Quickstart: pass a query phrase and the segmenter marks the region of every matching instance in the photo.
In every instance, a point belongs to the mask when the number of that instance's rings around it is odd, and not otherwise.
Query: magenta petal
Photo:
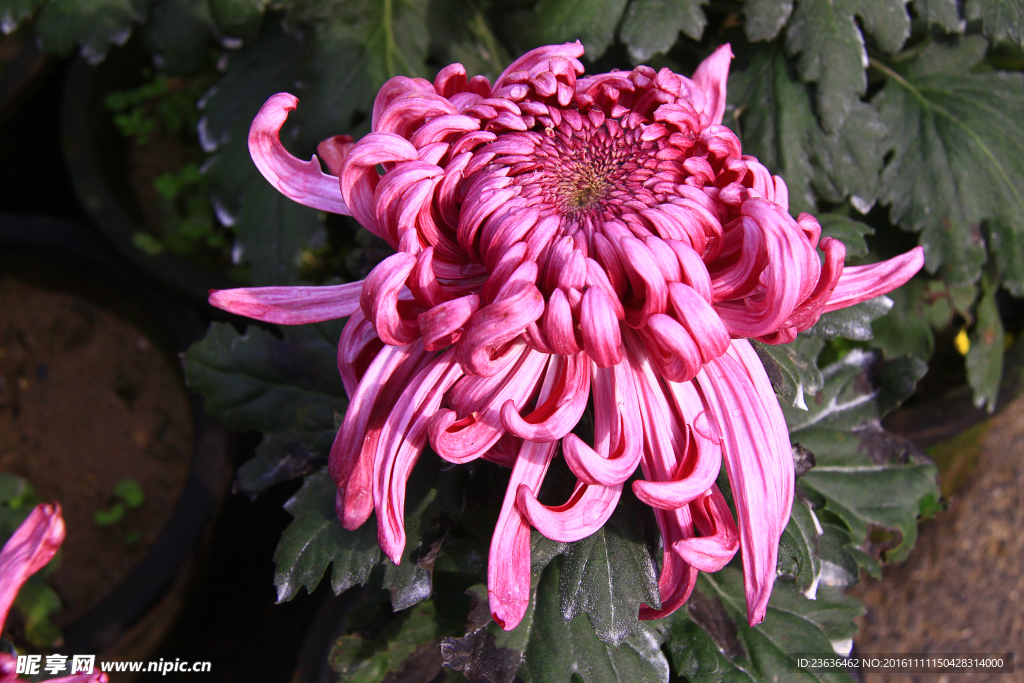
[[[386,346],[373,359],[353,393],[345,418],[333,444],[328,461],[330,476],[339,488],[338,507],[339,518],[346,529],[358,528],[369,516],[373,509],[373,500],[370,482],[373,460],[383,425],[393,404],[410,378],[428,357],[419,343],[402,347]]]
[[[525,517],[516,504],[519,487],[524,486],[530,490],[538,490],[555,452],[555,443],[537,443],[524,441],[515,463],[492,539],[488,559],[488,591],[490,608],[493,619],[505,630],[511,630],[521,622],[529,603],[530,589],[530,527]]]
[[[643,427],[637,403],[636,390],[630,370],[623,363],[609,368],[594,368],[594,379],[595,447],[591,448],[575,434],[567,434],[562,443],[565,462],[582,482],[597,485],[611,485],[620,484],[628,479],[636,469],[643,452]]]
[[[696,84],[700,86],[707,96],[707,101],[700,116],[701,126],[706,127],[713,124],[722,124],[726,102],[726,88],[730,64],[733,54],[729,44],[724,44],[719,47],[699,65],[693,74],[692,79]]]
[[[281,193],[299,203],[317,209],[340,214],[352,215],[342,197],[338,176],[323,173],[315,155],[311,160],[304,162],[293,156],[282,145],[279,135],[289,111],[294,110],[299,100],[289,93],[279,93],[270,97],[261,108],[250,128],[248,142],[251,157],[263,176]],[[342,152],[335,146],[332,151]]]
[[[291,325],[306,324],[347,317],[358,309],[363,281],[340,285],[240,288],[227,290],[211,290],[209,304],[235,314],[267,322]]]
[[[690,508],[694,518],[695,525],[702,536],[682,539],[674,543],[672,547],[687,563],[701,571],[716,573],[730,562],[739,548],[739,533],[731,512],[717,486],[713,486],[705,495],[691,503]]]
[[[678,541],[693,535],[693,525],[688,506],[677,510],[671,511],[655,510],[655,516],[661,532],[664,546],[662,567],[659,579],[659,589],[662,605],[661,610],[642,605],[638,617],[643,620],[659,619],[671,614],[681,607],[689,598],[695,585],[698,570],[685,562],[679,554],[673,550],[673,545]]]
[[[591,535],[602,527],[614,511],[620,497],[623,485],[621,482],[611,486],[594,485],[578,482],[575,491],[567,502],[559,506],[551,507],[541,504],[532,490],[527,485],[519,485],[517,495],[517,505],[533,527],[546,537],[559,542],[573,542]]]
[[[565,436],[576,426],[585,410],[590,392],[590,361],[583,353],[572,356],[553,356],[552,360],[560,366],[549,399],[538,404],[534,411],[524,418],[511,400],[506,401],[501,407],[501,424],[512,434],[533,441],[555,441]]]
[[[65,537],[65,526],[59,504],[41,504],[36,506],[5,544],[0,552],[0,630],[5,622],[8,613],[20,589],[27,579],[46,565],[57,551]]]
[[[434,357],[410,380],[384,423],[373,459],[373,499],[378,521],[378,540],[382,550],[396,564],[400,563],[406,540],[404,523],[405,487],[412,470],[426,443],[428,419],[438,408],[445,392],[463,375],[461,369],[455,361],[453,351],[449,350]]]
[[[824,307],[823,312],[838,310],[879,296],[897,288],[906,282],[924,266],[923,248],[919,246],[901,255],[879,263],[845,268],[830,298]]]
[[[707,364],[697,380],[722,428],[725,460],[739,518],[748,618],[751,626],[763,620],[775,578],[778,541],[789,519],[795,475],[786,425],[780,408],[764,369],[747,340],[734,340],[727,354]]]

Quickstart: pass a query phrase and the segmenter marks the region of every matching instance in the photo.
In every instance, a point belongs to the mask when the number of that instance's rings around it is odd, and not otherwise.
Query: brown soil
[[[950,500],[950,509],[922,525],[918,544],[907,563],[886,569],[883,581],[866,580],[855,591],[869,610],[861,620],[856,645],[860,654],[887,653],[1013,653],[1024,658],[1024,515],[1024,396],[1011,404],[984,429],[976,431],[980,439],[976,468]],[[1024,662],[1017,660],[1014,673],[902,674],[864,673],[865,683],[952,683],[956,681],[1007,683],[1024,680]]]
[[[59,628],[67,625],[96,605],[130,571],[152,545],[172,513],[188,473],[194,436],[190,404],[178,371],[133,325],[77,296],[38,289],[8,277],[0,281],[0,470],[26,478],[43,500],[56,500],[63,506],[67,529],[60,566],[48,579],[66,606],[52,619]],[[135,478],[146,496],[143,504],[112,526],[98,527],[93,521],[94,512],[111,506],[115,484],[123,478]]]

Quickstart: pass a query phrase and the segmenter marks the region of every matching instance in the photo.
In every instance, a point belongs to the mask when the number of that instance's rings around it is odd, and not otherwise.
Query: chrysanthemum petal
[[[323,173],[315,155],[311,160],[304,162],[290,154],[280,141],[280,131],[290,111],[297,107],[298,99],[289,93],[279,93],[270,97],[262,107],[250,127],[248,142],[250,154],[256,166],[267,180],[284,195],[303,205],[330,212],[347,215],[351,214],[342,196],[338,176]],[[343,149],[335,145],[331,151],[343,154]]]
[[[614,511],[621,494],[623,483],[608,486],[594,485],[578,482],[575,491],[566,503],[551,507],[541,504],[528,486],[520,485],[517,494],[517,505],[532,526],[546,537],[559,542],[573,542],[591,535],[602,527]]]
[[[542,443],[524,441],[521,447],[516,460],[491,542],[488,560],[488,592],[490,609],[493,619],[505,630],[511,630],[521,622],[529,603],[531,567],[530,560],[530,527],[525,517],[516,504],[517,495],[521,486],[533,491],[538,490],[555,452],[556,442]]]
[[[35,507],[7,541],[0,552],[0,630],[5,622],[8,613],[20,589],[27,579],[45,566],[57,551],[65,537],[65,526],[59,504],[40,504]]]
[[[453,350],[436,355],[411,379],[384,423],[373,459],[373,499],[378,521],[378,541],[383,552],[396,564],[400,564],[406,541],[404,521],[405,489],[409,476],[426,443],[428,420],[441,403],[444,394],[464,373],[455,361]]]
[[[705,127],[712,124],[722,124],[726,102],[726,88],[730,64],[733,57],[730,45],[726,44],[720,46],[698,66],[691,79],[701,87],[707,97],[707,101],[701,114],[701,124]]]
[[[209,304],[235,314],[267,322],[291,325],[306,324],[347,317],[358,309],[363,281],[339,285],[327,286],[286,286],[243,288],[224,290],[211,290],[209,297]]]
[[[735,340],[727,354],[707,364],[697,380],[720,422],[723,432],[723,451],[739,519],[749,622],[753,625],[763,620],[775,577],[778,541],[788,521],[792,500],[794,477],[793,461],[784,418],[767,376],[754,351],[746,340]]]
[[[830,298],[823,308],[823,312],[838,310],[882,295],[897,288],[906,282],[924,266],[923,248],[919,246],[899,256],[878,263],[844,268],[841,276]]]
[[[702,536],[686,538],[677,541],[671,546],[688,564],[703,572],[717,572],[730,562],[739,548],[739,533],[731,512],[717,486],[713,486],[705,495],[693,501],[690,506],[695,525]]]

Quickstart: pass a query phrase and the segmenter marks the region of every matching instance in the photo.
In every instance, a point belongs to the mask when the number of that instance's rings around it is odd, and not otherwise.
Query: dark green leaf
[[[298,0],[291,7],[289,18],[295,23],[309,26],[315,38],[310,43],[306,69],[300,77],[307,87],[299,93],[303,105],[297,113],[303,126],[302,139],[305,145],[311,146],[328,136],[350,131],[356,112],[368,113],[378,89],[388,79],[396,75],[411,77],[428,77],[430,73],[426,60],[429,43],[426,0]]]
[[[587,612],[597,637],[612,647],[618,647],[625,638],[635,632],[638,624],[637,616],[641,603],[660,608],[657,562],[657,544],[650,531],[654,524],[649,514],[627,490],[609,521],[598,531],[589,537],[567,545],[562,554],[563,562],[559,586],[562,615],[567,622],[583,611]]]
[[[910,441],[891,435],[876,425],[851,433],[816,428],[802,431],[799,436],[801,443],[816,452],[817,466],[798,481],[799,487],[824,499],[824,510],[837,516],[848,528],[854,542],[875,558],[895,562],[905,559],[914,545],[917,534],[917,518],[923,509],[928,509],[940,496],[936,483],[937,470],[928,458]]]
[[[827,130],[834,131],[841,126],[854,103],[866,91],[866,78],[862,64],[864,52],[863,40],[847,2],[832,0],[801,0],[797,5],[787,27],[787,48],[790,53],[799,53],[797,64],[803,81],[818,83],[818,112]]]
[[[791,15],[793,8],[793,0],[748,0],[743,7],[746,17],[744,26],[747,36],[751,41],[772,40],[776,37]]]
[[[810,503],[798,496],[794,501],[789,522],[780,540],[778,567],[780,573],[794,578],[798,589],[808,597],[814,599],[821,576],[821,559],[818,552],[817,542],[821,531],[821,526]]]
[[[355,531],[345,530],[338,520],[335,509],[336,488],[325,469],[307,477],[301,488],[284,506],[294,519],[282,535],[274,555],[276,568],[274,581],[280,601],[291,600],[303,586],[311,593],[319,583],[329,565],[333,565],[331,576],[331,587],[336,595],[352,586],[363,583],[380,560],[375,521],[373,517]]]
[[[864,236],[874,234],[874,229],[865,224],[840,214],[829,213],[816,216],[822,228],[822,235],[838,239],[845,245],[847,260],[868,255],[868,247]]]
[[[754,155],[772,171],[784,177],[788,186],[791,212],[815,211],[817,198],[839,203],[848,197],[858,210],[867,211],[874,203],[878,190],[878,171],[882,164],[881,145],[885,132],[877,113],[871,106],[859,101],[850,104],[849,111],[841,125],[832,133],[826,133],[819,125],[813,109],[810,89],[798,79],[777,45],[757,49],[745,71],[733,71],[728,90],[730,100],[735,106],[735,117],[745,150]]]
[[[872,322],[888,313],[894,304],[887,296],[880,296],[852,306],[823,314],[815,325],[803,332],[808,335],[825,339],[833,339],[837,337],[864,341],[872,338]]]
[[[827,683],[848,683],[852,680],[842,671],[812,671],[796,668],[788,656],[794,653],[812,653],[833,656],[836,648],[845,648],[856,629],[853,619],[864,612],[858,602],[833,588],[821,588],[817,600],[809,600],[799,593],[791,581],[776,581],[764,623],[752,628],[747,625],[742,573],[732,566],[714,574],[701,574],[690,606],[669,618],[672,637],[668,646],[675,668],[693,683],[764,681],[791,681]]]
[[[344,683],[379,683],[390,673],[398,672],[410,657],[425,648],[436,647],[436,640],[447,634],[432,601],[426,601],[395,617],[371,639],[357,632],[343,636],[335,643],[328,657],[332,667]]]
[[[552,44],[580,40],[586,49],[588,59],[593,60],[599,58],[614,40],[615,30],[625,9],[627,0],[540,0],[532,16],[523,28],[528,32],[528,41],[534,45]]]
[[[298,410],[309,405],[322,404],[343,413],[347,403],[336,365],[336,345],[340,330],[339,324],[327,323],[283,328],[285,338],[280,340],[261,328],[250,326],[244,335],[240,335],[228,324],[214,323],[203,340],[192,346],[186,357],[186,376],[190,387],[204,396],[207,413],[231,428],[278,432],[293,428]]]
[[[510,55],[495,35],[484,14],[476,3],[469,0],[433,0],[427,6],[427,20],[431,42],[430,50],[432,55],[439,55],[441,63],[462,63],[470,77],[477,74],[486,75],[493,83],[511,60]]]
[[[855,17],[859,17],[867,32],[873,35],[880,48],[893,54],[900,49],[910,32],[910,23],[904,0],[799,0],[787,26],[787,50],[792,54],[799,53],[798,68],[803,80],[817,84],[817,110],[826,131],[837,132],[866,88],[864,39]]]
[[[527,683],[567,683],[574,672],[587,683],[612,683],[620,681],[668,682],[668,664],[660,648],[661,640],[657,633],[645,623],[640,623],[635,633],[622,641],[618,648],[612,648],[598,640],[591,625],[585,616],[579,615],[567,623],[563,620],[559,594],[560,572],[559,562],[552,562],[544,571],[531,598],[532,604],[521,624],[500,643],[506,647],[517,641],[525,643],[524,661],[517,675]]]
[[[1024,47],[1024,5],[1018,0],[968,0],[966,4],[966,12],[968,19],[982,19],[985,32],[993,41],[1010,40]]]
[[[254,498],[273,486],[309,474],[322,466],[325,462],[318,454],[305,447],[294,432],[290,431],[263,435],[263,439],[256,449],[254,457],[245,462],[237,471],[233,484],[233,491]]]
[[[315,210],[301,205],[281,194],[257,174],[240,197],[241,206],[235,227],[237,233],[236,244],[244,261],[251,265],[251,284],[261,286],[293,284],[298,277],[303,248],[322,246],[326,238],[325,229]]]
[[[809,410],[804,411],[782,406],[791,434],[813,427],[849,430],[880,418],[895,408],[913,392],[916,382],[928,371],[925,363],[917,358],[908,356],[882,361],[879,352],[871,353],[855,348],[838,361],[822,369],[824,386],[809,404]],[[818,456],[818,450],[806,443],[801,435],[793,437]]]
[[[319,456],[326,458],[329,454],[345,415],[325,404],[313,404],[298,410],[295,424],[298,437],[302,445]]]
[[[209,0],[210,12],[215,23],[223,34],[248,41],[254,39],[258,33],[269,0]]]
[[[208,0],[155,0],[144,32],[148,48],[161,62],[162,68],[171,74],[187,74],[200,68],[208,58],[209,40],[213,27]]]
[[[144,20],[150,0],[95,0],[89,3],[78,0],[49,0],[40,12],[36,24],[36,29],[45,50],[67,56],[77,46],[81,46],[82,54],[89,62],[95,64],[102,60],[111,45],[123,45],[130,35],[133,23]]]
[[[921,20],[927,24],[937,24],[950,33],[962,33],[966,23],[961,19],[956,0],[914,0],[914,8]]]
[[[875,101],[889,130],[893,155],[883,171],[881,200],[891,205],[891,217],[905,228],[921,232],[928,270],[935,272],[941,265],[945,279],[955,285],[977,281],[985,255],[980,223],[985,219],[1002,219],[1002,243],[1022,240],[1020,215],[1024,215],[1024,158],[1015,151],[1024,148],[1024,75],[994,72],[974,73],[967,70],[984,56],[984,38],[964,38],[955,46],[931,44],[898,70],[880,64],[876,66],[890,78]]]
[[[800,354],[796,349],[789,345],[769,345],[754,341],[753,346],[763,364],[777,394],[791,406],[806,409],[805,396],[816,394],[823,382],[821,374],[815,364]]]
[[[1004,330],[995,299],[998,283],[991,282],[987,276],[982,278],[982,296],[978,304],[976,323],[970,336],[971,346],[966,358],[966,365],[968,381],[973,391],[975,405],[980,408],[985,406],[990,414],[995,410],[1002,376],[1004,344]]]
[[[45,0],[3,0],[0,4],[0,27],[5,34],[9,34],[14,32],[22,22],[32,17]]]
[[[1003,285],[1015,296],[1019,298],[1024,297],[1024,242],[1021,238],[1024,233],[1024,216],[1016,215],[988,221],[990,245],[989,252],[993,257],[1003,279]]]
[[[628,46],[630,55],[637,62],[648,61],[653,55],[666,53],[676,41],[680,31],[694,40],[699,41],[708,22],[700,5],[705,4],[700,0],[633,0],[628,7],[620,31],[620,39]]]
[[[203,103],[205,115],[200,123],[200,134],[205,150],[218,152],[205,166],[219,210],[220,219],[236,229],[236,258],[251,264],[251,282],[258,285],[290,284],[297,279],[302,250],[307,246],[321,243],[325,237],[324,229],[316,211],[284,197],[262,177],[250,158],[246,141],[248,128],[263,102],[273,93],[294,89],[299,46],[294,39],[275,28],[264,32],[260,39],[232,56],[227,73]],[[292,126],[287,126],[281,136],[287,141],[291,136]],[[305,158],[312,154],[311,147]]]
[[[872,322],[873,337],[872,346],[883,350],[887,358],[909,354],[926,361],[930,360],[934,352],[934,333],[923,313],[923,302],[920,295],[923,288],[920,283],[913,281],[890,293],[894,302],[893,312]]]

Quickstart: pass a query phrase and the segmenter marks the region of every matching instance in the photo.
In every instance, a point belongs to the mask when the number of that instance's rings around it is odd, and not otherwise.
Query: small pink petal
[[[280,131],[290,111],[297,107],[298,99],[289,93],[279,93],[270,97],[262,107],[250,127],[248,142],[251,157],[263,176],[281,193],[299,203],[317,209],[345,215],[351,214],[342,196],[338,176],[324,174],[315,156],[306,163],[291,155],[280,142]]]
[[[590,361],[583,353],[572,356],[553,356],[552,361],[558,368],[554,385],[547,400],[540,404],[526,417],[522,416],[512,400],[506,400],[501,409],[501,422],[504,428],[516,436],[539,442],[555,441],[565,436],[577,425],[585,410],[590,392]]]
[[[340,285],[328,286],[298,286],[241,288],[226,290],[210,290],[209,304],[235,314],[267,322],[290,325],[307,324],[348,317],[358,310],[363,281]]]
[[[739,549],[739,532],[730,510],[717,486],[713,486],[705,495],[689,504],[695,525],[702,536],[686,538],[676,541],[672,547],[687,563],[701,571],[708,572],[716,572],[728,564]]]
[[[823,308],[823,312],[838,310],[879,296],[897,288],[906,282],[924,266],[923,248],[918,246],[902,255],[879,263],[845,268],[830,298]]]
[[[539,443],[524,441],[515,463],[491,542],[488,560],[488,594],[492,618],[505,630],[511,630],[520,623],[528,607],[530,595],[530,527],[525,517],[516,504],[517,495],[521,485],[531,490],[538,490],[555,452],[555,443]]]
[[[518,488],[517,497],[517,505],[532,526],[549,539],[561,542],[573,542],[591,535],[602,527],[614,511],[620,497],[623,485],[621,482],[612,486],[594,485],[578,482],[575,491],[566,503],[553,507],[545,506],[539,502],[530,487],[521,484]]]
[[[60,506],[55,503],[37,505],[8,540],[0,551],[0,629],[2,629],[9,611],[19,591],[28,578],[43,568],[56,553],[65,536],[65,526]]]
[[[722,124],[726,103],[726,89],[730,64],[733,54],[729,44],[724,44],[719,47],[697,67],[691,79],[706,93],[707,101],[700,115],[702,128],[714,124]]]
[[[778,542],[789,518],[795,476],[785,420],[766,374],[750,344],[744,340],[735,340],[727,354],[707,364],[697,380],[723,429],[723,451],[739,519],[748,619],[752,626],[763,620],[775,578]]]

